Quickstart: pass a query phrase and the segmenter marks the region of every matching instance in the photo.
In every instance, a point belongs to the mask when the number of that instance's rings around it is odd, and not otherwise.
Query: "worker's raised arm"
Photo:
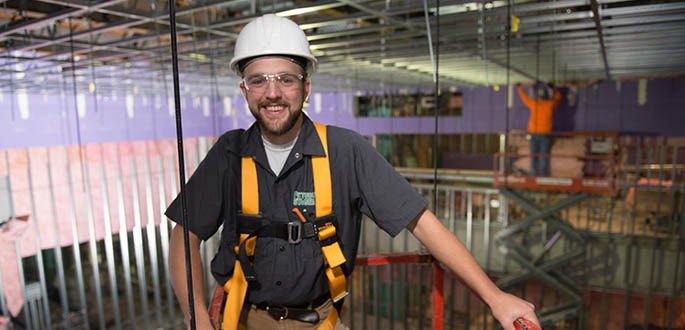
[[[431,211],[425,210],[406,227],[433,255],[437,259],[453,272],[483,300],[490,308],[493,314],[505,330],[514,330],[513,322],[520,317],[525,318],[539,324],[532,304],[500,290],[484,272],[473,257],[457,237],[448,230],[436,217]]]
[[[534,108],[535,106],[535,100],[529,97],[525,92],[520,86],[517,86],[517,90],[520,96],[523,103],[530,109]]]
[[[561,99],[561,94],[558,89],[554,88],[553,87],[554,92],[553,105],[555,107],[560,103]]]

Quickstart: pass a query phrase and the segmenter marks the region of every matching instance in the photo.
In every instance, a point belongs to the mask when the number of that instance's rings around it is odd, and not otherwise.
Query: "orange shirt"
[[[553,112],[554,110],[561,100],[561,96],[558,90],[554,89],[554,96],[553,100],[539,100],[530,98],[523,90],[520,86],[517,89],[524,104],[529,108],[531,113],[528,125],[528,131],[532,133],[549,133],[552,129],[552,124]]]

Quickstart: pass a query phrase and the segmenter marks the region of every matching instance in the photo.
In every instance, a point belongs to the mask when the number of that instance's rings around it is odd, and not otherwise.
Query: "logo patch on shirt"
[[[293,201],[293,205],[296,206],[314,206],[315,204],[315,193],[313,192],[300,192],[296,191],[294,192]]]

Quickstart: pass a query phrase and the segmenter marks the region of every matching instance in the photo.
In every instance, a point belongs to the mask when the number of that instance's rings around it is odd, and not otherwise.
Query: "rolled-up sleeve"
[[[377,225],[389,234],[394,237],[403,229],[421,212],[426,208],[427,202],[406,179],[399,174],[369,143],[359,136],[354,146],[355,156],[354,164],[357,182],[361,198],[360,211],[375,221]]]
[[[186,184],[186,192],[188,229],[202,240],[206,240],[214,234],[220,226],[223,218],[222,214],[223,210],[222,202],[223,196],[223,191],[222,186],[227,165],[226,154],[226,150],[222,147],[220,142],[217,142],[210,150],[204,159],[199,165]],[[183,212],[180,193],[166,210],[165,215],[173,221],[182,225],[182,216]]]

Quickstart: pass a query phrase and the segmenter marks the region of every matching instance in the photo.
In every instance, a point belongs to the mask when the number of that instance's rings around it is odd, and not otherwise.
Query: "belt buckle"
[[[288,317],[288,311],[287,307],[283,307],[267,306],[266,309],[267,311],[274,319],[279,320],[283,320]]]
[[[300,222],[290,222],[287,224],[288,238],[288,242],[291,244],[297,244],[301,242],[302,240],[302,223]]]

